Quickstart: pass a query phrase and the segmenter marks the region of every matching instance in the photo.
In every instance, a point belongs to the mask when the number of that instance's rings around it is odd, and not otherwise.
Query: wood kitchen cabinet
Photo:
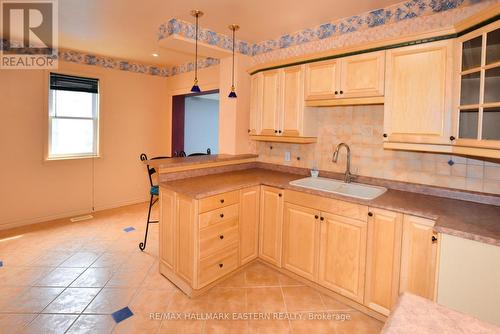
[[[320,246],[319,267],[319,274],[318,283],[336,292],[360,303],[363,303],[364,293],[366,250],[366,222],[350,218],[327,213],[322,213]]]
[[[261,114],[262,110],[263,88],[263,73],[259,73],[252,76],[251,77],[250,107],[250,117],[248,133],[251,135],[256,135],[260,133],[261,129]]]
[[[453,151],[458,154],[470,154],[493,158],[500,158],[500,21],[497,21],[460,37],[457,41],[455,56],[457,60],[455,66],[454,129],[454,144]]]
[[[279,120],[281,111],[280,96],[280,90],[281,70],[273,70],[271,71],[266,71],[262,73],[262,85],[263,85],[261,118],[260,135],[273,135],[278,134],[278,129],[280,126]]]
[[[259,257],[264,260],[281,268],[282,244],[283,207],[283,190],[281,189],[267,186],[261,186],[261,194],[259,234]]]
[[[244,264],[258,257],[259,224],[260,216],[260,186],[254,186],[256,187],[247,188],[240,191],[240,210],[239,214],[240,232],[240,263]]]
[[[366,269],[365,295],[364,304],[374,310],[387,316],[394,306],[399,294],[399,283],[403,219],[402,214],[380,209],[370,208],[368,216],[367,250]]]
[[[195,221],[194,200],[186,196],[176,194],[176,230],[177,254],[175,272],[188,283],[193,283],[194,267],[194,255],[195,233]]]
[[[309,279],[313,281],[317,279],[318,250],[319,244],[320,212],[317,210],[289,203],[285,203],[284,210],[283,245],[283,267],[301,276]]]
[[[412,149],[408,144],[432,144],[436,146],[429,145],[423,150],[433,150],[449,152],[449,148],[451,132],[452,72],[452,41],[447,40],[387,50],[386,59],[384,122],[384,147],[394,149]],[[417,146],[413,148],[422,150],[424,146]]]
[[[174,271],[175,259],[175,246],[176,234],[175,234],[177,226],[176,221],[176,193],[169,191],[164,191],[160,193],[160,220],[161,222],[159,232],[159,256],[160,260],[164,265]]]
[[[385,51],[376,52],[363,54],[326,61],[310,63],[306,65],[306,88],[305,97],[307,101],[323,100],[325,99],[330,100],[328,105],[344,104],[363,104],[362,98],[375,97],[381,97],[384,95],[385,57]],[[349,103],[342,99],[354,99],[360,98],[358,101],[353,100]],[[307,105],[317,105],[312,102]],[[379,103],[384,102],[381,99]]]
[[[339,88],[338,75],[339,71],[338,60],[327,60],[329,61],[316,62],[310,63],[306,65],[305,90],[306,88],[305,95],[306,100],[323,99],[329,99],[334,98],[338,95]],[[334,94],[336,90],[337,94]]]
[[[266,71],[253,75],[251,81],[251,92],[250,125],[249,132],[253,140],[278,141],[302,143],[316,142],[316,116],[314,111],[304,107],[304,66],[293,66],[281,69]]]
[[[402,248],[401,259],[400,286],[400,292],[409,292],[435,301],[436,289],[436,275],[439,235],[433,231],[434,221],[405,214],[403,224]]]

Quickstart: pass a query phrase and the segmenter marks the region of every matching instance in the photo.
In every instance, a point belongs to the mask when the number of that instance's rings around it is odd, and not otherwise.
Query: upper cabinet
[[[384,89],[385,51],[381,51],[314,63],[306,64],[306,86],[305,97],[308,102],[307,104],[312,106],[358,104],[383,103],[383,99],[365,100],[363,98],[383,97]],[[320,100],[330,100],[327,102]],[[319,100],[319,102],[313,102]]]
[[[457,60],[456,71],[456,95],[455,134],[457,146],[500,149],[500,20],[461,37],[456,44],[456,56]]]
[[[304,66],[293,66],[275,70],[267,71],[254,75],[251,82],[251,97],[252,95],[250,118],[250,127],[249,132],[252,136],[252,139],[259,140],[293,142],[315,142],[316,127],[315,114],[309,109],[304,107]]]
[[[397,143],[432,144],[450,144],[451,128],[452,92],[451,88],[452,78],[452,41],[441,41],[394,49],[387,51],[384,121],[384,136],[386,143],[396,143],[396,146],[392,145],[388,148],[407,148]]]

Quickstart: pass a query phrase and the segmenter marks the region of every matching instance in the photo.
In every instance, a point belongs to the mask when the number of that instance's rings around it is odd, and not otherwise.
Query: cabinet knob
[[[320,217],[317,215],[314,216],[316,220],[317,219]]]
[[[250,131],[252,130],[248,129],[248,133],[252,132]]]
[[[280,197],[282,197],[282,194],[280,193],[277,195]]]
[[[334,94],[337,95],[338,95],[338,91],[335,91]]]
[[[224,239],[224,235],[220,235],[219,237],[221,240]]]
[[[224,203],[224,199],[220,199],[220,203]]]
[[[218,265],[220,266],[218,267],[223,268],[223,264],[222,263]]]
[[[324,221],[324,217],[320,217],[320,220],[323,221]]]
[[[282,130],[280,130],[277,132],[281,134],[282,132]]]
[[[274,130],[274,133],[278,133],[278,130]]]
[[[450,136],[450,141],[454,141],[456,138],[454,136]]]
[[[437,237],[433,235],[431,239],[432,241],[432,243],[436,243],[438,239],[437,238]]]
[[[383,135],[384,138],[387,138],[388,136],[385,132]]]
[[[373,213],[372,212],[368,212],[368,216],[372,217],[373,215]]]
[[[343,91],[341,89],[340,94],[343,94]]]
[[[221,218],[224,218],[224,214],[222,212],[220,215]]]

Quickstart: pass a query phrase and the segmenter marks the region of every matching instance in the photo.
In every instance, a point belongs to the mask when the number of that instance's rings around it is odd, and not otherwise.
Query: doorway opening
[[[218,140],[219,134],[219,90],[214,90],[201,93],[181,95],[173,96],[172,113],[172,156],[184,156],[206,154],[218,154],[219,146]]]

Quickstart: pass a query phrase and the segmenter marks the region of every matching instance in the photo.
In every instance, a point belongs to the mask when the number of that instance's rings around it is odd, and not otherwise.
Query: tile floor
[[[158,272],[158,225],[151,228],[146,252],[139,252],[138,243],[143,236],[146,206],[141,204],[96,213],[93,220],[71,223],[66,219],[6,232],[0,232],[0,261],[4,262],[0,269],[0,333],[227,333],[378,333],[383,324],[328,297],[262,264],[255,264],[222,282],[207,293],[194,299],[189,299]],[[333,313],[348,315],[351,319],[346,321],[293,319],[273,320],[174,320],[159,316],[159,320],[151,319],[151,312],[168,314],[175,312],[199,313],[212,312],[284,312],[303,315]],[[127,306],[133,311],[133,316],[117,324],[110,314]],[[123,229],[132,225],[137,230],[127,233]]]

